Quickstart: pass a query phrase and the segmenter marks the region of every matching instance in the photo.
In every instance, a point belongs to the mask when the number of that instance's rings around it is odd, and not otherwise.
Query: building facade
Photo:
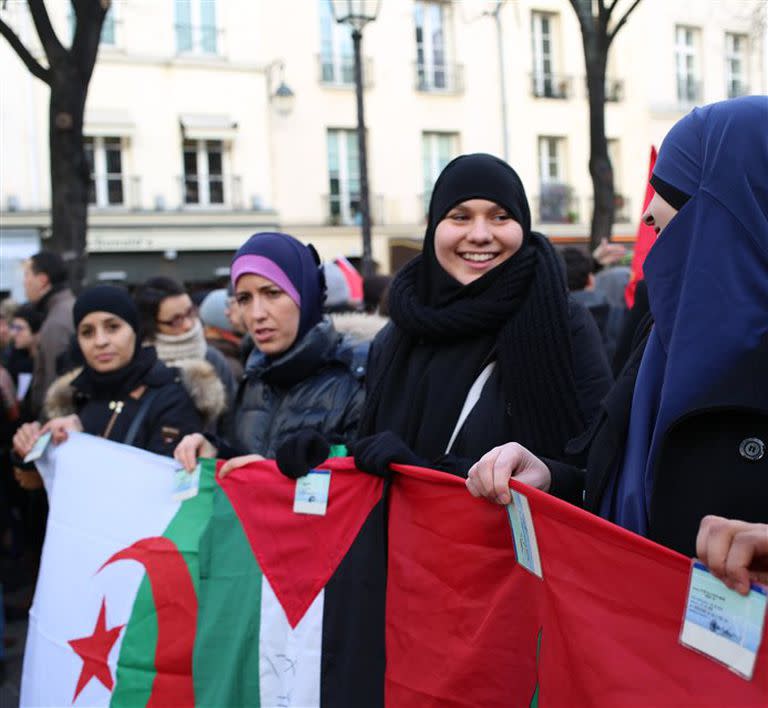
[[[112,0],[89,93],[84,131],[93,173],[88,235],[89,279],[138,281],[156,272],[206,284],[224,276],[233,250],[255,230],[281,229],[314,243],[324,258],[361,253],[354,69],[349,28],[335,23],[328,0]],[[442,167],[457,153],[484,151],[506,157],[519,172],[528,191],[535,227],[559,242],[585,240],[591,216],[591,183],[588,172],[589,124],[582,43],[577,20],[568,0],[508,0],[497,7],[495,0],[381,0],[377,19],[364,28],[363,61],[374,258],[386,273],[418,249],[431,188]],[[617,197],[616,239],[631,239],[639,217],[650,153],[673,123],[693,106],[747,93],[767,93],[766,3],[759,0],[643,0],[615,40],[608,64],[606,122]],[[49,223],[50,188],[47,142],[48,91],[1,40],[0,163],[0,227],[2,231],[2,289],[18,286],[18,260],[44,245]],[[37,56],[41,55],[25,3],[9,2],[2,14]],[[74,26],[68,2],[47,3],[53,24],[65,44]],[[287,113],[275,95],[279,86],[289,86],[294,100]]]

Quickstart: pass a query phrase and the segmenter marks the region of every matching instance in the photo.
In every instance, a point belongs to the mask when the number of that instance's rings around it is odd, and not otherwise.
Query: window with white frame
[[[88,203],[98,207],[123,206],[124,202],[124,183],[122,149],[122,139],[118,137],[84,137],[84,149],[90,172],[91,180],[89,187]]]
[[[675,50],[676,58],[677,100],[682,103],[693,103],[701,99],[701,90],[699,75],[697,51],[698,41],[698,30],[687,26],[676,26],[675,30],[676,34]]]
[[[218,50],[218,32],[216,22],[216,0],[175,0],[175,23],[176,45],[178,53],[206,54],[216,54]]]
[[[318,0],[320,9],[321,51],[320,59],[321,67],[321,80],[325,83],[349,85],[354,83],[354,67],[353,46],[350,32],[347,26],[336,22],[333,16],[329,0]]]
[[[357,133],[352,130],[329,129],[327,133],[327,141],[329,184],[328,212],[329,222],[336,224],[357,224],[360,219],[360,186]]]
[[[563,160],[564,144],[564,138],[556,137],[543,136],[539,138],[539,154],[540,176],[542,183],[563,182],[564,178]]]
[[[725,37],[726,85],[726,94],[729,99],[744,95],[748,92],[746,77],[746,66],[747,36],[733,33],[726,33]]]
[[[419,90],[442,90],[451,88],[450,82],[451,78],[447,54],[447,6],[442,2],[431,0],[416,0],[414,7],[417,59],[417,85]]]
[[[112,3],[109,7],[102,26],[100,41],[102,45],[112,46],[116,46],[115,31],[115,15],[114,4]]]
[[[538,140],[540,187],[538,218],[542,223],[557,223],[572,222],[576,220],[571,187],[566,183],[565,166],[565,139],[561,137],[549,136],[540,136]]]
[[[225,198],[223,166],[223,144],[221,140],[185,140],[183,144],[184,183],[183,188],[183,196],[185,205],[198,205],[202,206],[221,205],[225,204]]]
[[[424,190],[423,201],[423,213],[427,213],[435,181],[443,169],[457,153],[458,147],[458,134],[454,133],[428,132],[422,132],[422,155]]]
[[[538,97],[555,98],[565,98],[567,94],[567,83],[565,78],[556,74],[556,60],[554,42],[556,19],[556,15],[551,13],[532,12],[532,41],[533,73],[532,82],[534,95]]]

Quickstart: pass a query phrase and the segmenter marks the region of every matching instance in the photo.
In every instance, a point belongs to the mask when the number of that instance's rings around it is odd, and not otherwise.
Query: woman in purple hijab
[[[236,304],[255,346],[246,364],[245,373],[239,385],[228,433],[223,437],[209,440],[198,434],[185,437],[176,449],[175,456],[188,471],[194,468],[198,456],[229,458],[220,475],[257,459],[274,459],[279,446],[299,431],[314,431],[332,440],[352,441],[357,428],[364,395],[362,384],[368,349],[352,342],[336,331],[330,319],[322,315],[326,294],[325,278],[315,249],[284,233],[262,232],[252,235],[236,252],[231,265],[231,277]]]
[[[748,96],[697,108],[674,125],[663,144],[650,182],[657,192],[642,218],[657,230],[658,238],[644,265],[652,314],[627,365],[603,404],[602,415],[587,433],[570,444],[571,451],[588,450],[587,470],[537,458],[514,442],[491,451],[470,471],[469,492],[506,504],[510,475],[585,507],[618,524],[689,555],[694,555],[696,534],[701,519],[708,513],[755,522],[768,522],[768,330],[768,96]]]

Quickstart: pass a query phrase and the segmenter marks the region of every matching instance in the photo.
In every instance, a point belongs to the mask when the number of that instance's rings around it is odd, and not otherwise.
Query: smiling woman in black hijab
[[[434,187],[422,254],[401,270],[392,283],[389,300],[392,323],[374,341],[368,372],[368,396],[360,430],[361,438],[354,450],[359,468],[383,474],[390,462],[428,465],[463,475],[484,452],[511,439],[522,440],[542,455],[561,457],[566,442],[584,429],[610,385],[610,374],[597,331],[584,308],[569,302],[562,269],[552,246],[544,236],[531,231],[529,206],[521,180],[510,166],[489,154],[459,156],[445,167]]]

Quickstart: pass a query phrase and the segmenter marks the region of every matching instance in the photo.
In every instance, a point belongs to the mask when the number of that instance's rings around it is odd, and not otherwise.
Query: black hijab
[[[114,286],[98,285],[83,291],[77,299],[73,309],[74,326],[76,330],[84,317],[93,312],[98,311],[108,312],[121,318],[134,330],[136,341],[133,357],[127,365],[115,371],[107,372],[98,372],[85,363],[81,373],[73,380],[72,385],[80,394],[96,399],[110,399],[124,397],[137,388],[157,361],[157,357],[154,347],[140,347],[139,316],[137,308],[127,291]]]
[[[582,429],[571,358],[567,295],[563,273],[549,240],[531,231],[529,208],[523,185],[514,170],[502,160],[484,153],[457,157],[446,166],[434,186],[422,254],[402,269],[393,280],[389,297],[390,314],[394,327],[391,349],[380,353],[382,372],[370,385],[360,433],[364,435],[390,430],[398,434],[420,456],[433,460],[443,455],[471,385],[489,361],[496,359],[506,404],[503,425],[510,437],[542,455],[559,456],[566,442]],[[473,198],[490,200],[502,206],[523,227],[522,247],[511,257],[468,285],[462,285],[446,272],[438,262],[434,244],[436,227],[454,205]],[[486,451],[458,451],[466,456]]]

